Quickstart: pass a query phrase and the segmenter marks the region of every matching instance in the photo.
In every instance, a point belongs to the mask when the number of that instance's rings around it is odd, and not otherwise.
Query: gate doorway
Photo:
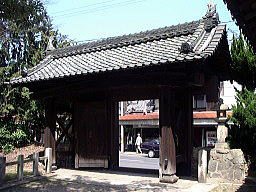
[[[144,169],[149,170],[147,169],[159,171],[159,148],[160,144],[159,135],[159,99],[151,99],[149,100],[143,100],[123,101],[119,102],[119,167],[121,168]]]

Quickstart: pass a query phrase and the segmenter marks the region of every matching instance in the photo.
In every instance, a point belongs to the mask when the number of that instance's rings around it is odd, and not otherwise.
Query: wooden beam
[[[60,119],[57,119],[57,124],[58,122],[59,126],[62,130],[62,132],[58,139],[57,138],[56,144],[56,148],[57,148],[60,142],[63,138],[65,136],[67,136],[70,140],[71,143],[73,143],[73,140],[68,133],[68,132],[71,127],[73,123],[73,122],[72,118],[66,127],[65,128],[64,123],[61,122]]]
[[[190,77],[185,71],[181,72],[177,71],[172,72],[168,71],[159,71],[159,68],[158,71],[132,72],[118,72],[120,73],[114,72],[100,75],[96,75],[90,78],[86,77],[82,80],[76,81],[65,81],[64,79],[58,83],[54,86],[48,86],[50,85],[49,81],[45,86],[38,84],[38,86],[30,87],[31,91],[34,92],[33,97],[38,98],[53,96],[73,96],[79,94],[83,92],[90,92],[105,91],[111,89],[136,86],[156,86],[160,84],[181,85],[181,86],[188,83]]]

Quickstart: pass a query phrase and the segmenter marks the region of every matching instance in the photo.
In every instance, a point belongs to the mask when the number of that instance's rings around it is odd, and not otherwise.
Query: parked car
[[[154,139],[149,142],[146,142],[142,143],[141,148],[142,152],[148,154],[148,157],[151,158],[155,157],[159,157],[159,150],[160,140],[158,139]]]

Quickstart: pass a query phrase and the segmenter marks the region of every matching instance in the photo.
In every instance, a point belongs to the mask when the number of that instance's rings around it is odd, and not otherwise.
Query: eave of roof
[[[240,28],[247,39],[248,39],[254,50],[255,53],[256,51],[256,35],[255,37],[256,31],[255,21],[256,17],[256,2],[253,0],[223,0],[227,5],[227,7],[230,11],[233,17],[236,21],[236,23]]]

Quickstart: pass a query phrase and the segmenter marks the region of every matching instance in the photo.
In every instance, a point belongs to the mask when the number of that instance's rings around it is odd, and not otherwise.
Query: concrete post
[[[45,151],[45,156],[47,157],[46,162],[46,173],[51,173],[52,171],[52,148],[46,148]]]
[[[198,158],[198,182],[201,183],[206,183],[207,177],[207,151],[202,149],[200,151],[199,149]]]
[[[5,177],[6,165],[6,157],[0,156],[0,186],[4,181]]]
[[[34,152],[33,155],[33,174],[34,176],[38,176],[39,174],[38,168],[39,158],[39,153],[38,152]]]
[[[17,172],[18,180],[23,180],[24,174],[23,170],[24,172],[24,155],[20,154],[18,157]]]

